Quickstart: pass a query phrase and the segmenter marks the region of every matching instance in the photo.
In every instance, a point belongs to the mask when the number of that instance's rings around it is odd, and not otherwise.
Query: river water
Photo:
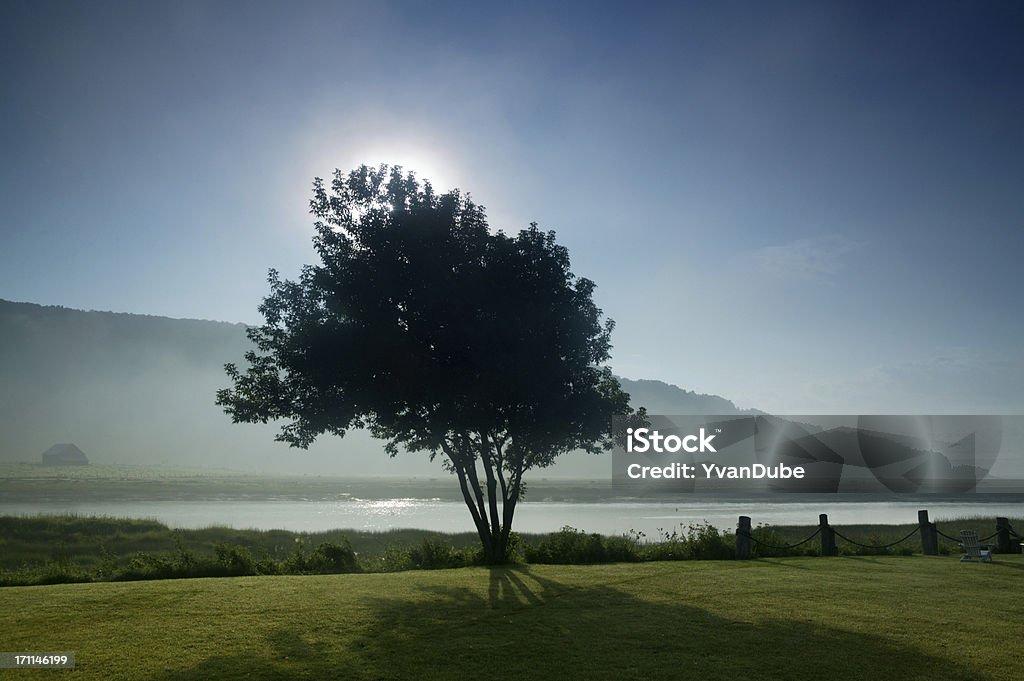
[[[751,516],[753,524],[816,525],[819,513],[827,513],[831,525],[866,524],[897,524],[917,522],[917,510],[926,508],[936,522],[975,515],[993,518],[997,516],[1024,518],[1024,503],[911,501],[829,502],[818,499],[812,502],[729,501],[707,500],[668,503],[620,501],[596,503],[577,503],[541,501],[520,503],[516,513],[515,530],[526,533],[551,532],[567,525],[586,531],[615,535],[637,530],[656,540],[661,534],[691,523],[708,522],[722,529],[734,528],[739,515]],[[378,530],[408,528],[447,532],[473,532],[469,511],[462,502],[408,498],[365,500],[205,500],[97,502],[49,501],[27,502],[0,502],[0,515],[72,514],[155,519],[174,528],[199,528],[217,525],[237,528],[274,529],[309,532],[339,529]]]

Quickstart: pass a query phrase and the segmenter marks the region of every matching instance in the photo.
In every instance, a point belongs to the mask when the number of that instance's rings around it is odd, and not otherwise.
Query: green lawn
[[[956,557],[779,558],[747,562],[710,561],[593,566],[544,566],[300,577],[267,577],[13,587],[0,590],[0,651],[75,651],[79,667],[74,672],[10,670],[4,678],[147,679],[609,679],[868,679],[1021,679],[1024,674],[1020,640],[1024,611],[1024,557],[999,556],[994,564],[960,564]]]

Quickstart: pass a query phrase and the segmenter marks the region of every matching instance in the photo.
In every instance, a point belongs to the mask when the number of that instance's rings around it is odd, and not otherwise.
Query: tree
[[[310,205],[316,228],[313,244],[322,264],[304,266],[297,281],[282,280],[274,269],[268,274],[271,291],[259,308],[266,322],[247,331],[256,348],[246,353],[247,369],[225,365],[233,385],[217,392],[217,403],[237,422],[285,421],[276,439],[304,449],[324,432],[342,436],[351,428],[365,428],[386,443],[385,450],[393,457],[402,449],[441,456],[445,467],[456,475],[489,563],[505,562],[515,509],[525,492],[524,473],[551,465],[558,455],[579,449],[594,453],[611,449],[611,415],[631,413],[629,398],[607,366],[613,321],[604,319],[592,299],[594,282],[573,275],[567,250],[534,224],[514,236],[489,231],[484,209],[456,190],[441,195],[398,167],[361,167],[346,175],[336,170],[329,191],[317,177]]]

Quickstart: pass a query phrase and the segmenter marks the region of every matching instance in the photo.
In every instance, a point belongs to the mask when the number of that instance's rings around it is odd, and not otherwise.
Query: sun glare
[[[363,164],[374,167],[384,164],[391,166],[401,166],[405,173],[412,172],[419,181],[429,180],[435,192],[440,194],[460,186],[461,178],[459,159],[443,141],[443,135],[421,132],[397,133],[392,130],[378,132],[371,129],[360,139],[351,134],[308,133],[297,147],[298,156],[294,167],[300,169],[294,176],[303,180],[291,182],[288,205],[298,207],[308,204],[310,197],[310,179],[320,177],[329,185],[335,169],[345,173]]]
[[[419,181],[429,180],[436,192],[443,192],[456,187],[452,165],[438,152],[412,145],[396,145],[378,147],[368,147],[364,149],[357,149],[337,156],[332,165],[328,164],[331,173],[336,168],[346,171],[363,164],[370,166],[378,166],[382,164],[401,167],[405,173],[412,172]]]

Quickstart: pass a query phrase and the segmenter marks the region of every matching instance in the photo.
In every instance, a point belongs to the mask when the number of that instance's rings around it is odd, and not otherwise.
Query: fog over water
[[[218,468],[264,473],[303,473],[339,476],[445,476],[440,464],[419,453],[388,458],[381,443],[362,431],[351,431],[345,438],[321,437],[305,452],[275,441],[276,424],[235,424],[213,403],[216,390],[229,384],[223,368],[224,362],[239,362],[250,345],[241,324],[65,309],[0,300],[0,431],[0,462],[39,462],[41,454],[56,443],[76,443],[94,464],[131,464]],[[700,394],[656,380],[626,380],[622,381],[635,406],[646,406],[649,414],[733,414],[756,405],[737,405],[721,396]],[[611,479],[611,456],[576,454],[561,457],[552,468],[534,472],[534,477]],[[1000,456],[992,474],[1024,479],[1024,455],[1016,450]]]
[[[230,383],[223,369],[225,362],[241,362],[250,345],[242,324],[87,311],[0,301],[0,433],[0,462],[38,462],[40,455],[55,443],[75,443],[94,464],[139,464],[232,469],[251,472],[373,476],[445,476],[439,461],[430,462],[425,454],[403,454],[389,459],[382,444],[364,431],[351,431],[343,438],[322,436],[305,452],[274,441],[277,424],[235,424],[214,402],[216,391]],[[712,395],[701,395],[656,381],[626,381],[624,385],[636,404],[646,404],[651,413],[731,414],[738,410],[731,401]],[[563,457],[544,476],[611,478],[610,457],[580,454]]]
[[[567,524],[585,531],[613,535],[642,530],[649,539],[691,523],[708,522],[722,529],[734,528],[739,515],[751,516],[753,524],[796,525],[816,525],[819,513],[827,513],[831,524],[900,524],[917,522],[917,510],[927,508],[933,521],[941,521],[970,516],[1024,517],[1024,503],[985,502],[967,503],[912,501],[858,502],[750,502],[702,500],[698,502],[604,502],[600,503],[522,502],[517,509],[515,528],[520,533],[554,532]],[[444,500],[406,498],[402,499],[296,501],[158,501],[113,503],[50,501],[30,503],[0,503],[0,515],[24,515],[66,513],[155,519],[173,528],[201,528],[215,525],[239,528],[272,529],[311,532],[339,529],[378,530],[405,528],[450,532],[473,532],[473,527],[464,503]]]

